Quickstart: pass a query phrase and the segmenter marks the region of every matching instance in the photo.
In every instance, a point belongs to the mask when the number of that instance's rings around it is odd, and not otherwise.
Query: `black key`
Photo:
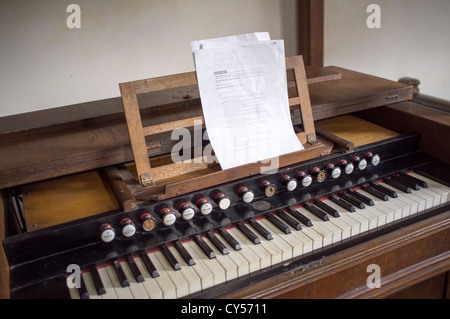
[[[379,191],[383,193],[392,198],[397,198],[398,196],[397,192],[393,190],[382,185],[376,184],[377,183],[372,183],[370,186]]]
[[[266,217],[269,222],[270,220],[270,222],[284,233],[286,234],[290,234],[291,232],[290,228],[285,224],[273,215],[269,215]]]
[[[298,231],[302,229],[301,224],[296,220],[290,216],[290,215],[283,211],[278,211],[278,216],[290,226],[296,230]]]
[[[362,189],[365,191],[380,199],[384,201],[388,201],[389,199],[387,195],[380,191],[376,189],[371,186],[362,185]]]
[[[414,182],[409,182],[411,181],[407,180],[400,176],[392,176],[391,179],[400,183],[407,187],[411,187],[410,188],[415,190],[419,190],[420,188],[418,184]]]
[[[89,299],[89,294],[87,290],[85,282],[82,275],[81,277],[80,275],[80,288],[78,288],[78,292],[79,292],[81,300],[82,299]]]
[[[288,211],[293,217],[297,219],[301,222],[308,227],[314,226],[311,220],[307,217],[302,214],[298,211],[297,210],[290,207],[288,207]]]
[[[209,259],[213,259],[217,257],[216,256],[214,252],[204,240],[198,235],[197,234],[194,238],[196,242]]]
[[[354,212],[356,211],[354,206],[341,199],[335,195],[331,195],[330,197],[329,195],[329,199],[338,205],[350,212]]]
[[[329,221],[329,219],[328,215],[319,209],[313,206],[309,203],[305,202],[304,205],[305,208],[319,218],[324,221]]]
[[[404,184],[400,183],[397,181],[390,179],[387,178],[382,181],[389,185],[406,193],[411,193],[411,188],[407,186]]]
[[[352,189],[348,189],[348,194],[351,196],[360,200],[366,204],[370,206],[374,206],[374,203],[372,199]]]
[[[96,267],[91,267],[89,273],[90,274],[95,287],[98,295],[101,295],[106,294],[106,291],[101,280],[99,273]]]
[[[137,283],[141,282],[145,281],[145,280],[139,269],[136,264],[135,260],[134,259],[130,254],[127,259],[128,263],[128,264],[135,279]]]
[[[222,227],[219,231],[221,236],[230,244],[233,249],[237,251],[242,249],[240,243],[229,233],[223,228]]]
[[[229,251],[227,247],[221,242],[219,238],[212,233],[212,231],[210,231],[207,233],[208,237],[214,245],[221,253],[223,255],[229,254]]]
[[[120,264],[119,259],[118,261],[117,259],[113,261],[113,267],[121,285],[123,288],[131,286]]]
[[[340,217],[339,213],[337,210],[330,206],[325,203],[324,203],[320,200],[315,200],[314,203],[317,206],[322,210],[328,213],[332,216],[338,218],[336,217]]]
[[[148,271],[152,278],[154,278],[159,277],[159,273],[154,265],[150,259],[147,253],[145,251],[141,253],[141,258]]]
[[[429,187],[428,186],[426,182],[419,179],[415,177],[405,173],[400,173],[400,175],[403,179],[411,181],[413,183],[415,183],[421,187],[425,188]]]
[[[351,204],[352,204],[360,209],[364,209],[365,207],[364,203],[360,200],[356,198],[352,197],[346,193],[342,192],[341,191],[338,195],[339,197],[348,202]]]
[[[260,244],[261,242],[260,240],[255,233],[254,233],[247,227],[241,222],[237,224],[237,228],[253,243],[256,244]]]
[[[268,231],[260,224],[256,221],[254,220],[250,220],[250,223],[253,228],[261,235],[267,240],[272,240],[273,238],[272,234]]]
[[[167,260],[174,270],[176,271],[181,269],[181,265],[179,263],[170,251],[166,245],[163,245],[161,248],[162,251]]]
[[[192,266],[196,264],[194,260],[186,249],[182,244],[180,241],[176,241],[175,244],[175,246],[178,251],[183,258],[189,266]]]

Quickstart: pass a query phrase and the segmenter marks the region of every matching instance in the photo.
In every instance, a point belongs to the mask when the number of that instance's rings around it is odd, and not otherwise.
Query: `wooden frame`
[[[151,167],[147,150],[146,136],[150,136],[154,134],[171,131],[177,128],[184,127],[190,127],[194,125],[194,121],[199,121],[203,122],[203,116],[194,117],[182,119],[177,121],[144,127],[142,121],[139,109],[137,95],[168,89],[187,86],[197,85],[197,81],[195,72],[186,73],[122,83],[119,85],[122,97],[124,111],[126,120],[135,162],[137,175],[139,184],[144,187],[148,187],[155,186],[152,167]],[[297,134],[300,141],[304,144],[307,142],[312,145],[316,142],[316,138],[306,75],[305,69],[302,56],[286,57],[286,66],[288,70],[294,70],[294,80],[297,91],[297,96],[289,98],[289,105],[294,106],[298,105],[301,115],[303,127],[303,131]],[[299,160],[294,159],[287,161],[286,165],[294,163]],[[192,165],[187,165],[186,171],[192,171]],[[168,167],[167,171],[172,170],[174,167]],[[240,172],[235,178],[242,177]],[[312,155],[312,157],[304,158],[304,160],[314,157],[316,155]],[[205,168],[201,164],[199,168]]]

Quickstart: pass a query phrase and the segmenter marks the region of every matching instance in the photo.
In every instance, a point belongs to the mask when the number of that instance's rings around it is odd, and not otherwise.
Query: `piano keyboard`
[[[262,218],[252,220],[214,233],[210,233],[154,251],[137,253],[124,260],[116,260],[109,264],[85,270],[82,274],[82,288],[68,288],[72,298],[114,298],[125,299],[136,298],[167,299],[186,297],[209,288],[217,286],[306,254],[341,241],[414,215],[448,202],[450,188],[437,182],[413,172],[389,178],[328,197],[306,203],[301,206],[278,211]]]

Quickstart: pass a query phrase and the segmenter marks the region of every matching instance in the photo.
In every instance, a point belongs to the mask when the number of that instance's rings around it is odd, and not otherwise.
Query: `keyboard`
[[[145,250],[132,252],[124,258],[117,258],[108,263],[83,269],[81,277],[81,287],[66,288],[71,298],[132,299],[156,299],[191,298],[209,290],[220,291],[220,287],[280,266],[285,265],[328,247],[338,245],[354,238],[424,213],[449,202],[450,187],[413,171],[409,171],[374,180],[324,197],[316,197],[302,203],[273,211],[266,215],[248,219],[235,225],[195,236],[189,240],[181,241],[150,251]]]

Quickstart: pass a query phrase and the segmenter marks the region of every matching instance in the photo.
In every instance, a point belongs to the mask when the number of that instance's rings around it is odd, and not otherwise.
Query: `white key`
[[[339,213],[341,217],[339,218],[344,218],[348,220],[349,223],[353,220],[357,222],[359,225],[359,233],[362,233],[369,230],[369,219],[366,217],[357,212],[349,212],[335,203],[328,199],[327,198],[324,202],[330,206],[338,210]],[[351,229],[354,230],[354,228]]]
[[[200,246],[198,246],[194,241],[190,241],[183,244],[187,247],[189,245],[191,249],[190,252],[192,252],[191,256],[193,257],[195,261],[203,261],[203,264],[210,269],[210,271],[213,275],[214,285],[217,285],[226,282],[226,278],[225,271],[217,261],[216,258],[210,260],[203,251]]]
[[[327,214],[330,220],[328,221],[333,224],[341,230],[342,238],[342,240],[349,238],[352,236],[352,227],[343,220],[342,218],[338,217],[337,218],[332,216],[329,214]]]
[[[298,233],[302,233],[303,234],[311,240],[312,246],[312,250],[314,250],[319,249],[323,247],[324,240],[321,234],[319,234],[314,228],[304,226]],[[329,241],[331,242],[331,237],[330,235]],[[304,252],[305,254],[305,249]]]
[[[236,228],[231,228],[227,230],[240,244],[243,250],[245,249],[246,253],[251,252],[258,257],[260,266],[259,264],[260,270],[271,266],[271,257],[269,253],[263,248],[250,242],[250,240]]]
[[[328,199],[326,199],[322,201],[322,202],[335,209],[339,212],[340,216],[340,217],[334,219],[342,221],[346,224],[350,226],[351,230],[351,236],[354,236],[360,233],[360,223],[356,220],[352,218],[351,217],[351,213],[345,213],[345,211],[338,205],[334,203]]]
[[[176,287],[172,282],[165,269],[162,265],[159,260],[155,255],[156,251],[148,253],[148,256],[155,267],[158,271],[159,275],[160,276],[155,278],[158,284],[161,289],[163,296],[164,299],[175,299],[177,298],[177,294]]]
[[[237,271],[238,277],[241,277],[246,275],[250,273],[250,268],[249,263],[240,252],[241,251],[235,251],[226,241],[220,234],[215,234],[218,239],[222,241],[222,242],[228,249],[230,253],[229,252],[229,257],[236,266],[237,267]]]
[[[132,299],[133,297],[129,287],[122,287],[120,283],[116,273],[114,269],[114,266],[110,265],[105,267],[106,273],[107,273],[113,288],[119,300],[120,299]]]
[[[313,226],[303,228],[305,233],[308,231],[312,230],[314,231],[322,237],[322,247],[329,245],[333,243],[333,233],[326,228],[325,228],[319,223],[313,221]],[[296,210],[303,214],[305,216],[309,217],[307,210],[302,207],[297,207]]]
[[[201,291],[201,280],[200,278],[192,267],[188,265],[176,248],[174,246],[170,247],[169,248],[169,249],[179,263],[181,267],[181,269],[179,270],[187,281],[189,285],[189,293],[192,294],[196,292]]]
[[[125,274],[130,284],[129,288],[132,294],[134,299],[148,299],[149,297],[146,292],[144,286],[136,281],[127,262],[128,261],[125,261],[120,263]]]
[[[274,242],[283,252],[283,260],[292,259],[290,258],[296,257],[301,255],[303,251],[303,243],[301,242],[295,237],[291,234],[286,234],[282,233],[279,229],[264,218],[257,221],[259,223],[271,233],[273,237]],[[297,230],[293,230],[294,232]]]
[[[163,298],[163,294],[161,289],[158,284],[155,278],[152,278],[145,265],[140,257],[137,257],[134,259],[137,266],[145,280],[141,283],[146,291],[146,292],[150,299],[161,299]]]
[[[400,192],[391,186],[382,182],[382,183],[379,184],[381,185],[392,190],[396,191],[398,195],[398,198],[400,198],[405,202],[409,203],[410,205],[410,210],[409,215],[415,214],[418,212],[425,210],[426,200],[420,197],[419,197],[412,193],[408,193]]]
[[[257,236],[260,238],[261,244],[258,244],[258,246],[262,247],[270,254],[271,258],[271,265],[274,265],[282,262],[283,261],[282,257],[282,252],[273,242],[273,240],[268,240],[264,238],[261,237],[263,236]],[[247,228],[248,226],[255,234],[259,235],[259,233],[249,224],[247,224]]]
[[[238,251],[242,257],[246,260],[247,260],[249,268],[249,272],[252,273],[261,269],[261,264],[260,259],[249,247],[246,242],[241,242],[238,237],[234,236],[235,227],[233,227],[225,230],[239,242],[242,249]]]
[[[381,226],[385,224],[386,222],[386,215],[377,210],[373,209],[373,207],[366,205],[364,209],[361,209],[357,207],[355,207],[356,213],[358,213],[366,217],[369,221],[369,229],[373,229]]]
[[[96,291],[95,285],[89,272],[85,272],[81,274],[83,275],[82,276],[86,285],[86,289],[88,292],[90,300],[91,299],[102,299],[100,295],[97,294],[97,289]]]
[[[162,267],[170,278],[176,289],[177,299],[189,295],[189,287],[188,283],[180,271],[175,271],[169,263],[164,255],[161,251],[156,251],[153,253],[160,263]]]
[[[226,279],[227,282],[234,279],[238,278],[238,270],[236,264],[230,259],[229,254],[227,255],[223,255],[207,237],[203,237],[204,241],[209,245],[216,255],[216,260],[221,266],[225,271]]]
[[[324,228],[327,232],[331,233],[332,239],[332,243],[336,243],[341,241],[342,239],[342,230],[333,224],[328,221],[324,221],[303,207],[300,207],[296,210],[298,210],[305,216],[309,218],[312,222],[314,226],[312,227],[317,227],[319,226]]]
[[[390,223],[394,221],[402,218],[403,210],[402,208],[394,204],[395,205],[390,205],[389,200],[388,201],[384,201],[369,193],[361,189],[362,190],[357,190],[367,197],[372,199],[375,205],[373,207],[379,211],[380,211],[386,215],[386,223]]]
[[[425,182],[428,184],[428,188],[433,191],[440,194],[441,196],[441,203],[439,204],[444,204],[449,201],[449,199],[450,187],[449,187],[431,179],[413,172],[408,174]]]
[[[428,188],[420,188],[420,190],[416,191],[412,191],[419,196],[425,195],[430,197],[431,199],[432,197],[432,206],[429,208],[435,207],[440,205],[441,201],[441,195],[433,190],[432,190]]]
[[[323,244],[323,240],[322,236],[312,229],[301,223],[302,227],[301,231],[297,231],[291,232],[297,239],[303,242],[303,254],[305,254],[312,251],[313,250],[319,249],[321,248]],[[292,218],[296,219],[293,215],[289,214]]]
[[[184,242],[183,245],[188,252],[195,261],[195,265],[191,266],[199,277],[200,277],[201,281],[201,285],[203,290],[214,286],[214,275],[210,270],[204,263],[203,259],[197,256],[196,252],[195,252],[191,246],[190,241],[186,242]]]
[[[102,299],[117,299],[118,297],[111,281],[107,272],[106,267],[101,267],[103,268],[98,268],[98,272],[106,292],[105,294],[101,295]]]
[[[78,289],[79,288],[74,287],[72,288],[68,288],[69,290],[69,292],[71,299],[81,299]]]

